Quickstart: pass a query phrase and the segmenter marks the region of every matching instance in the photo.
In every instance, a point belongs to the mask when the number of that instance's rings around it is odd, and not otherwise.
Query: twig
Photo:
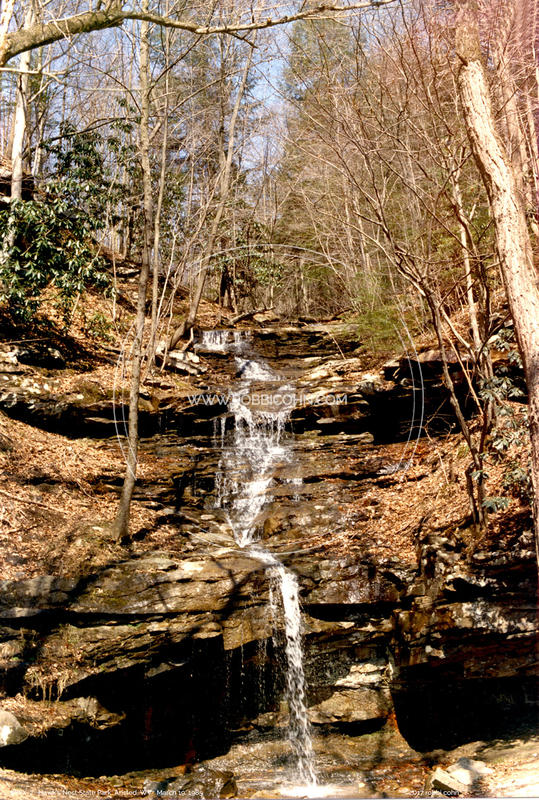
[[[9,535],[23,531],[27,532],[39,526],[40,523],[35,523],[35,524],[28,526],[24,526],[16,528],[13,528],[7,532]]]
[[[21,503],[32,505],[36,506],[60,515],[67,516],[66,512],[63,512],[56,508],[53,508],[49,506],[34,500],[27,499],[19,497],[4,490],[0,489],[0,494]]]
[[[28,342],[51,341],[55,338],[52,335],[47,337],[43,337],[26,339],[14,340],[3,341],[2,344],[23,344]]]
[[[333,334],[329,331],[326,331],[328,334],[333,340],[338,349],[342,359],[346,362],[347,359],[342,350],[337,340]]]

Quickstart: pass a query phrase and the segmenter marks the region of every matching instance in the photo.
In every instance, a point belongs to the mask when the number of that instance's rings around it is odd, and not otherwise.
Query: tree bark
[[[10,24],[14,11],[15,0],[6,0],[6,2],[2,3],[0,18],[0,52],[3,52]]]
[[[524,366],[529,396],[529,416],[531,443],[532,477],[535,499],[535,523],[536,545],[539,555],[539,518],[537,505],[539,498],[539,282],[533,259],[533,250],[517,181],[508,153],[496,128],[487,81],[481,59],[476,2],[472,0],[455,0],[456,18],[456,52],[460,62],[458,73],[458,89],[472,150],[487,192],[495,228],[497,248],[510,309],[514,322],[516,335]]]
[[[22,52],[19,62],[20,75],[17,82],[16,103],[14,119],[14,127],[11,157],[12,165],[11,196],[12,201],[22,199],[24,145],[26,136],[27,124],[28,78],[28,72],[30,68],[31,52]],[[31,4],[26,12],[25,27],[30,28],[34,21],[34,12]]]
[[[31,52],[23,52],[19,60],[20,74],[17,79],[16,100],[11,140],[11,202],[22,200],[24,146],[27,132],[28,73],[30,66]],[[15,243],[16,235],[14,211],[13,204],[11,206],[6,228],[1,237],[0,256],[0,265],[4,266],[7,262],[11,251]],[[25,26],[32,26],[34,19],[33,5],[29,5],[25,18]],[[7,7],[0,21],[1,26],[8,26],[13,10]],[[6,34],[4,29],[0,33],[0,37],[5,40]]]
[[[140,66],[141,112],[139,135],[143,186],[144,222],[142,260],[139,276],[133,359],[130,385],[126,471],[117,514],[113,524],[114,537],[120,541],[128,538],[131,501],[136,480],[138,457],[138,416],[143,348],[143,338],[146,314],[146,298],[151,256],[153,225],[153,203],[151,179],[149,127],[150,105],[149,66],[149,24],[144,21],[141,26]],[[147,0],[144,0],[143,8],[147,6]]]

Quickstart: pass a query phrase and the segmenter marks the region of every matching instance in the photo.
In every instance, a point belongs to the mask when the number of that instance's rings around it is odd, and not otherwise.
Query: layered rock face
[[[349,508],[371,509],[372,536],[379,536],[375,492],[383,493],[407,463],[392,460],[377,441],[403,437],[408,425],[417,425],[417,389],[403,381],[361,374],[358,358],[339,355],[334,332],[306,328],[295,331],[262,330],[251,335],[275,368],[291,378],[300,401],[293,415],[294,460],[284,459],[277,466],[269,500],[257,523],[265,544],[299,577],[304,614],[307,699],[311,723],[322,732],[330,726],[360,735],[394,718],[414,748],[429,750],[496,733],[513,721],[535,713],[536,573],[531,533],[519,531],[497,551],[476,549],[471,556],[458,530],[415,532],[416,552],[411,556],[357,545],[348,552],[336,546],[341,534],[351,526]],[[155,452],[177,448],[183,464],[155,499],[178,525],[175,545],[68,577],[48,576],[0,583],[0,653],[5,714],[16,715],[0,751],[3,765],[40,770],[79,770],[88,774],[117,773],[151,765],[195,761],[223,753],[240,730],[285,726],[287,710],[282,705],[282,634],[272,617],[268,578],[262,562],[236,548],[225,514],[215,503],[221,442],[231,424],[221,405],[190,407],[191,420],[200,411],[203,423],[179,437],[163,435],[144,444]],[[230,375],[235,365],[221,353],[214,353],[213,374]],[[442,394],[439,376],[430,377],[434,389]],[[321,397],[341,396],[337,403],[323,404]]]

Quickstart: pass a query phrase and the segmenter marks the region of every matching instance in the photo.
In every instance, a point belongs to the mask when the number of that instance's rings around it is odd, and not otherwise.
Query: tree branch
[[[236,34],[274,27],[304,19],[315,19],[320,15],[328,12],[337,13],[345,13],[370,7],[375,8],[387,5],[396,0],[363,0],[349,5],[324,4],[292,14],[251,22],[226,23],[219,25],[202,25],[187,19],[177,19],[135,9],[123,9],[121,3],[115,2],[100,10],[87,12],[58,20],[35,24],[27,29],[20,29],[8,34],[0,45],[0,67],[5,65],[10,59],[19,54],[79,34],[120,26],[127,20],[137,20],[150,22],[160,26],[183,30],[199,35]]]

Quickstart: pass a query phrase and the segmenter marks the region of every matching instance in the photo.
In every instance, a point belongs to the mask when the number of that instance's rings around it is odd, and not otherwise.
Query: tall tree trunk
[[[24,146],[26,137],[27,121],[28,81],[28,72],[30,68],[31,52],[23,52],[19,60],[20,73],[17,83],[16,102],[12,150],[11,155],[12,167],[11,200],[22,200],[23,166]],[[34,22],[34,14],[33,7],[31,4],[26,12],[25,27],[29,28]]]
[[[159,282],[160,258],[161,218],[165,187],[168,146],[168,131],[170,60],[170,31],[166,30],[165,35],[165,48],[166,70],[164,91],[165,95],[163,113],[163,136],[161,148],[161,161],[158,194],[154,218],[154,238],[153,242],[152,283],[151,326],[149,352],[149,365],[154,364],[155,355],[157,328],[159,321]]]
[[[476,302],[474,298],[473,283],[474,283],[470,253],[473,246],[468,226],[465,217],[465,213],[460,186],[460,167],[457,166],[453,177],[452,188],[454,207],[459,227],[459,236],[465,276],[465,282],[469,316],[475,355],[477,357],[481,350],[482,345],[478,319]]]
[[[524,366],[528,389],[532,466],[532,477],[535,499],[535,523],[536,547],[539,555],[539,517],[538,512],[539,490],[539,282],[533,259],[532,246],[517,180],[507,151],[496,129],[488,86],[481,59],[476,2],[472,0],[454,0],[456,12],[456,52],[460,61],[458,79],[459,95],[474,156],[487,191],[495,228],[497,248],[510,309],[514,322],[516,335]]]
[[[28,74],[30,66],[31,52],[25,52],[20,56],[19,63],[20,73],[17,80],[16,99],[13,126],[11,133],[11,201],[22,201],[23,171],[23,159],[27,128]],[[16,239],[15,220],[12,204],[8,219],[6,229],[3,233],[0,250],[0,264],[5,265],[8,260]],[[2,27],[9,24],[13,8],[8,5],[0,21]],[[33,6],[29,5],[25,18],[25,27],[30,27],[34,21],[34,13]],[[5,37],[5,31],[0,31],[0,37]]]
[[[126,471],[117,514],[113,524],[115,539],[122,540],[128,538],[130,509],[133,491],[136,479],[138,455],[138,409],[140,390],[144,327],[146,314],[146,297],[150,265],[153,229],[153,204],[151,180],[149,126],[150,95],[149,60],[149,24],[142,21],[141,29],[140,66],[141,112],[139,134],[140,150],[143,184],[144,222],[142,259],[139,277],[136,319],[129,401],[128,435],[126,461]],[[149,0],[144,0],[143,9],[147,11]]]

